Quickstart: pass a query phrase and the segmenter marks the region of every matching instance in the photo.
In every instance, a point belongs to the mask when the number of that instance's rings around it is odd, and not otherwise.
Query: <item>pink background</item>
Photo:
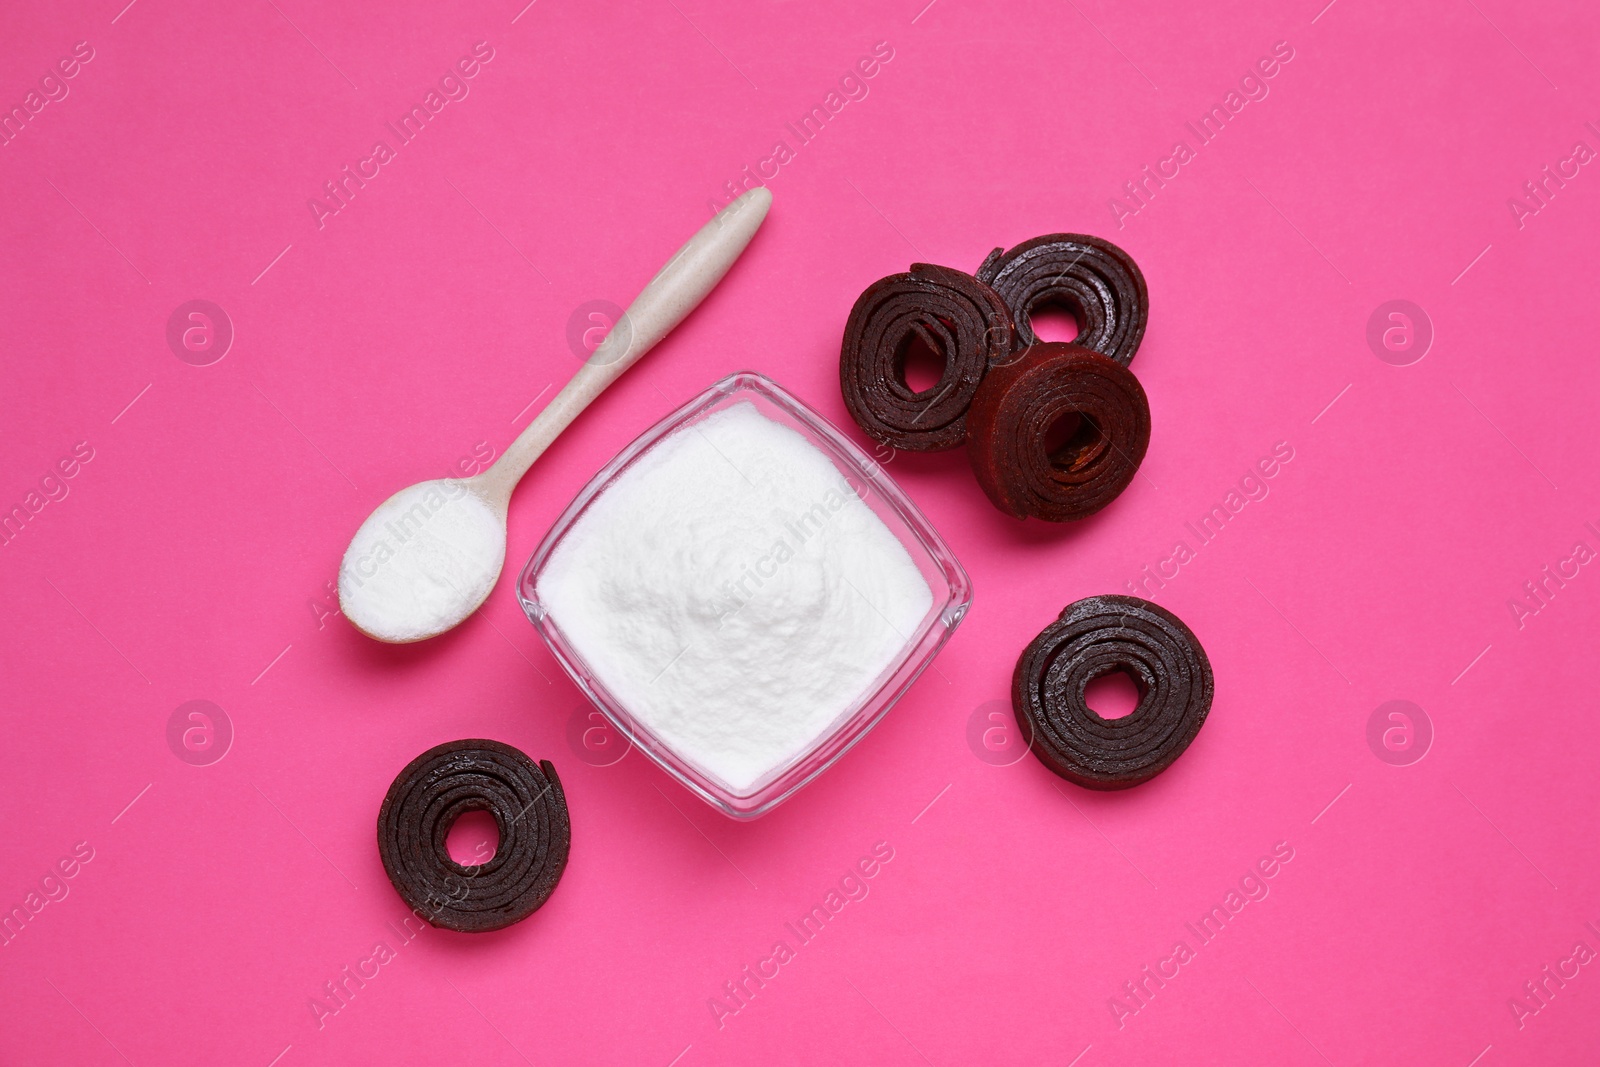
[[[1584,567],[1522,623],[1507,603],[1581,541],[1600,550],[1600,479],[1592,465],[1594,248],[1600,180],[1586,165],[1521,225],[1506,200],[1597,135],[1596,13],[1575,2],[1225,3],[722,2],[399,4],[69,0],[0,14],[0,105],[16,106],[80,39],[95,55],[0,153],[0,307],[6,344],[0,508],[19,506],[78,441],[94,454],[0,553],[0,665],[7,758],[0,795],[0,907],[19,907],[79,841],[94,855],[0,952],[0,1061],[98,1064],[603,1063],[1549,1064],[1577,1061],[1600,1041],[1600,972],[1569,959],[1578,940],[1600,950],[1593,662],[1600,579]],[[512,577],[580,485],[659,415],[728,371],[760,369],[846,427],[834,362],[847,309],[865,285],[918,259],[974,269],[990,248],[1059,229],[1103,233],[1127,247],[1147,274],[1153,311],[1134,369],[1151,397],[1155,430],[1142,477],[1102,515],[1069,529],[1011,522],[986,503],[959,454],[888,462],[974,576],[975,607],[937,664],[868,739],[777,813],[745,826],[720,817],[638,756],[593,766],[567,740],[579,699],[513,601]],[[568,320],[585,301],[625,302],[704,217],[723,184],[782,140],[791,148],[764,232],[703,309],[596,404],[537,465],[512,505],[507,573],[482,613],[425,648],[383,649],[328,612],[327,587],[354,527],[389,492],[507,443],[577,366]],[[1031,758],[999,767],[968,746],[968,722],[1002,697],[1020,648],[1070,600],[1125,589],[1281,440],[1295,458],[1155,595],[1201,635],[1217,671],[1215,710],[1189,754],[1146,788],[1104,796],[1067,786]],[[518,927],[476,938],[431,930],[406,943],[373,840],[377,806],[395,772],[429,745],[490,736],[557,763],[572,805],[573,860],[549,905]],[[494,59],[320,230],[312,198],[480,40]],[[777,942],[878,841],[894,852],[869,887],[721,1026],[707,1002]],[[1107,1001],[1159,960],[1278,841],[1294,852],[1269,887],[1122,1025]],[[1120,228],[1110,203],[1281,42],[1294,58]],[[1367,317],[1395,297],[1425,308],[1437,337],[1420,363],[1392,367],[1368,349]],[[168,349],[167,317],[195,297],[220,304],[237,332],[225,359],[193,367]],[[1424,760],[1394,767],[1368,748],[1367,719],[1392,698],[1420,704],[1436,735]],[[194,767],[168,749],[167,719],[192,698],[219,704],[236,733],[225,759]],[[809,145],[786,130],[881,40],[894,55]],[[309,1002],[381,942],[394,958],[320,1021]],[[1579,969],[1535,1014],[1508,1005],[1547,966]]]

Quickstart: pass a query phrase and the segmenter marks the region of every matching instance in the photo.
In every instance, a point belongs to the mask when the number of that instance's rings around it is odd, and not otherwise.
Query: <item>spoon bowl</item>
[[[343,614],[358,630],[380,641],[407,643],[433,637],[458,625],[484,602],[497,581],[506,553],[506,510],[484,496],[474,480],[438,479],[409,486],[382,502],[364,522],[352,540],[340,568],[339,595]]]

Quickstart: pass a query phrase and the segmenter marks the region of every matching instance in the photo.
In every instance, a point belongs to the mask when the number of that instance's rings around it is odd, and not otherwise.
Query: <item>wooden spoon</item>
[[[720,211],[677,252],[637,296],[583,366],[490,468],[469,479],[437,479],[410,486],[384,501],[360,527],[345,554],[338,579],[341,611],[357,629],[380,641],[405,644],[439,635],[462,622],[484,602],[499,576],[506,550],[506,520],[510,497],[523,476],[549,445],[595,398],[683,320],[716,286],[751,240],[768,213],[772,194],[764,186],[747,192]]]

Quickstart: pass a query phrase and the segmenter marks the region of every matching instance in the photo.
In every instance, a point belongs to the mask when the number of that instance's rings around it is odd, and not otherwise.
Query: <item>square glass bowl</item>
[[[601,469],[560,516],[521,573],[516,590],[520,604],[566,672],[595,705],[632,744],[703,800],[735,819],[753,819],[771,810],[828,768],[873,727],[928,666],[961,621],[971,601],[971,583],[965,571],[924,516],[874,460],[820,416],[768,378],[753,372],[739,372],[719,381],[650,428]],[[620,701],[578,652],[538,593],[538,582],[546,562],[588,507],[655,444],[677,431],[741,402],[750,402],[764,416],[799,433],[833,463],[848,484],[904,548],[931,590],[932,605],[896,656],[810,748],[756,782],[747,793],[736,791],[687,760]]]

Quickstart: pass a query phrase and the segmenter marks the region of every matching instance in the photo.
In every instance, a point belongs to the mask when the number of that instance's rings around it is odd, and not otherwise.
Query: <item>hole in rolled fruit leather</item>
[[[1060,303],[1044,303],[1029,312],[1028,317],[1032,329],[1039,342],[1075,342],[1080,335],[1080,327],[1077,319],[1070,307]]]
[[[1068,411],[1055,419],[1045,433],[1044,447],[1052,465],[1061,470],[1071,470],[1081,462],[1085,454],[1095,448],[1102,440],[1102,431],[1092,417],[1076,412]]]
[[[1115,669],[1090,681],[1085,689],[1085,704],[1102,718],[1110,720],[1124,717],[1134,712],[1143,696],[1142,688],[1129,673],[1120,669]]]
[[[903,342],[896,359],[896,367],[901,380],[910,391],[919,394],[928,392],[938,385],[946,370],[946,358],[943,352],[928,342],[920,331],[912,331]]]
[[[486,810],[472,810],[462,814],[451,827],[446,836],[446,850],[456,863],[469,867],[482,865],[492,859],[498,849],[499,839],[497,824],[493,815]]]

